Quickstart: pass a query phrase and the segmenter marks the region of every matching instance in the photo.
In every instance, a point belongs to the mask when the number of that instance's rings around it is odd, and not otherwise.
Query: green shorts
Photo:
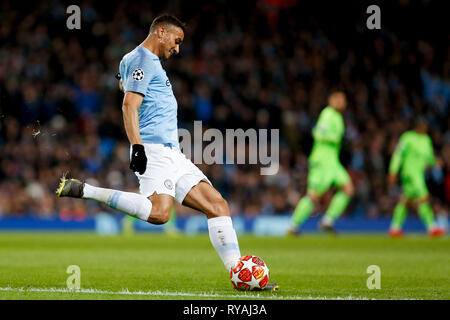
[[[429,193],[425,180],[425,178],[422,174],[420,175],[409,175],[401,176],[403,191],[404,196],[408,199],[419,199],[427,197]]]
[[[308,191],[315,193],[313,194],[321,195],[324,193],[332,186],[339,188],[351,181],[350,177],[344,167],[339,163],[323,163],[315,162],[309,164],[308,181]]]

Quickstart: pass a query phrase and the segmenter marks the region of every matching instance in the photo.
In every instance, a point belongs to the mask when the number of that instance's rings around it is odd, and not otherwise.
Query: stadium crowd
[[[388,188],[386,181],[389,160],[401,133],[410,128],[413,118],[420,114],[430,122],[430,133],[437,154],[443,161],[443,166],[430,170],[427,177],[436,210],[446,211],[450,202],[450,47],[445,39],[438,46],[433,38],[414,40],[399,30],[367,30],[364,13],[347,23],[345,36],[327,27],[333,21],[311,17],[299,1],[279,1],[280,7],[275,6],[276,1],[257,1],[231,8],[219,0],[190,9],[188,2],[169,1],[167,5],[158,6],[149,2],[113,2],[105,8],[101,3],[86,1],[81,3],[82,21],[81,30],[67,30],[66,2],[60,1],[37,1],[31,9],[23,10],[11,1],[1,1],[0,9],[0,216],[33,214],[42,217],[60,216],[66,219],[80,219],[107,209],[92,203],[65,198],[58,199],[54,193],[63,172],[97,185],[131,191],[138,191],[138,180],[129,168],[129,145],[123,126],[121,108],[122,95],[115,78],[121,57],[145,39],[152,20],[162,11],[171,11],[187,22],[188,27],[179,57],[163,62],[178,101],[180,127],[192,129],[194,120],[202,120],[204,128],[275,128],[280,129],[280,168],[277,175],[262,176],[258,165],[198,165],[229,202],[233,215],[250,215],[291,213],[306,188],[307,158],[312,145],[311,131],[331,89],[343,88],[350,102],[344,116],[346,128],[341,157],[352,178],[357,192],[345,214],[374,217],[391,214],[401,188]],[[190,213],[190,209],[178,208],[179,214]]]

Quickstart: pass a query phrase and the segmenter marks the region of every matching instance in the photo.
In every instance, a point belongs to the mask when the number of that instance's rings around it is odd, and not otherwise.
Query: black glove
[[[145,173],[147,162],[147,158],[145,154],[145,150],[143,145],[139,144],[134,144],[132,147],[132,152],[130,165],[130,169],[136,172],[137,171],[141,175]]]

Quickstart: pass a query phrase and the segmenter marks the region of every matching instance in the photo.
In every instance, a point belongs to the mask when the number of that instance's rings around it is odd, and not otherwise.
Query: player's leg
[[[142,220],[147,221],[152,210],[152,202],[144,196],[139,194],[104,188],[96,187],[75,179],[67,179],[62,176],[61,182],[56,192],[58,197],[71,197],[97,201],[117,210]]]
[[[225,266],[228,272],[239,260],[241,256],[236,233],[233,227],[231,218],[229,214],[229,209],[227,201],[221,195],[221,194],[206,181],[201,181],[189,190],[181,204],[189,207],[204,213],[208,220],[208,227],[210,240]]]
[[[402,237],[403,235],[402,227],[406,218],[408,201],[404,195],[402,195],[399,200],[394,209],[394,211],[389,230],[389,235],[392,237]]]
[[[411,179],[405,176],[401,176],[401,182],[403,190],[403,193],[395,207],[389,230],[389,235],[392,237],[402,237],[404,233],[403,232],[402,228],[407,215],[407,209],[412,206],[414,197],[416,196],[415,186],[411,183]]]
[[[174,182],[177,178],[173,169],[173,162],[170,149],[165,148],[161,145],[144,144],[148,160],[146,171],[142,174],[135,173],[139,180],[140,194],[98,187],[93,186],[75,179],[68,179],[62,178],[61,183],[57,191],[57,195],[62,197],[66,196],[90,200],[94,200],[107,205],[112,208],[144,221],[156,224],[161,224],[166,223],[169,219],[175,193]]]
[[[315,206],[319,201],[321,196],[331,185],[332,181],[327,173],[327,169],[326,166],[318,163],[311,163],[309,168],[307,186],[308,190],[306,195],[301,198],[295,209],[291,219],[291,224],[287,234],[294,235],[298,234],[298,230],[308,218],[312,212]]]
[[[151,202],[153,206],[151,213],[148,218],[147,222],[158,225],[167,223],[170,219],[173,205],[173,196],[169,194],[163,194],[165,193],[157,194],[156,192],[148,198]]]
[[[174,159],[178,169],[182,174],[176,182],[175,187],[175,200],[184,205],[199,211],[205,214],[207,218],[210,241],[221,259],[228,274],[240,259],[241,255],[237,236],[233,226],[228,203],[217,190],[213,187],[211,183],[201,170],[197,167],[180,152]],[[274,283],[266,284],[264,289],[274,291],[278,289],[278,285]]]
[[[321,229],[327,231],[334,232],[334,223],[342,214],[345,210],[351,198],[354,194],[354,187],[350,177],[344,167],[340,164],[338,164],[333,171],[334,171],[334,184],[339,188],[338,192],[334,195],[320,224]]]
[[[429,203],[428,197],[425,198],[415,199],[415,205],[416,205],[419,217],[421,218],[427,230],[429,230],[433,227],[435,226],[434,215],[433,211],[430,204]]]
[[[211,243],[219,255],[224,265],[228,272],[240,259],[241,255],[236,233],[233,227],[231,218],[229,215],[229,209],[227,201],[223,199],[221,195],[212,185],[205,181],[201,181],[191,189],[185,197],[182,203],[184,205],[204,213],[208,220],[208,228]],[[276,283],[268,283],[263,290],[277,291],[279,287]]]
[[[438,226],[435,221],[434,213],[429,201],[429,196],[423,197],[417,200],[416,199],[417,209],[418,213],[424,224],[426,228],[429,235],[433,237],[437,237],[442,235],[445,233],[443,229]]]

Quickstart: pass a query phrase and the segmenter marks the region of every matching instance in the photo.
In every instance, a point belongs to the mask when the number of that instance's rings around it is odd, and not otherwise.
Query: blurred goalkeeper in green
[[[313,130],[314,144],[309,159],[309,168],[307,186],[307,193],[299,202],[292,216],[291,225],[287,234],[294,235],[299,233],[299,229],[310,215],[322,196],[333,186],[338,189],[337,193],[333,197],[325,214],[319,223],[319,227],[323,230],[329,232],[335,232],[334,223],[339,216],[343,213],[354,193],[354,188],[351,180],[347,172],[339,160],[339,154],[342,140],[344,133],[344,122],[342,114],[346,108],[347,102],[345,93],[337,91],[329,95],[328,106],[324,108],[320,114],[316,125]]]
[[[407,214],[407,207],[412,206],[416,208],[420,217],[425,225],[429,235],[433,237],[444,235],[444,231],[436,225],[432,208],[429,202],[429,194],[425,180],[425,171],[427,167],[436,165],[436,160],[433,150],[432,142],[427,133],[428,127],[426,122],[423,118],[418,118],[415,123],[414,130],[407,131],[401,135],[400,139],[391,159],[389,169],[388,184],[392,186],[396,183],[398,174],[402,183],[403,193],[398,203],[395,208],[389,232],[391,237],[399,237],[403,236],[402,227]]]

